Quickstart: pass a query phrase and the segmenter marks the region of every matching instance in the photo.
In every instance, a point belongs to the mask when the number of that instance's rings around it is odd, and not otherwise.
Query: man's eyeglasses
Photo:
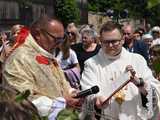
[[[56,44],[59,44],[64,42],[64,36],[63,38],[61,37],[56,37],[47,31],[45,30],[41,30],[50,36],[51,38],[55,39]]]
[[[122,40],[104,40],[103,39],[102,44],[108,45],[107,46],[111,44],[115,46],[119,45],[121,41]]]

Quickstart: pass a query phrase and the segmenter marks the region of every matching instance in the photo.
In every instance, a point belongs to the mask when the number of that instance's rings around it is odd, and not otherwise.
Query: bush
[[[78,23],[80,19],[80,12],[77,5],[76,0],[56,0],[55,9],[55,14],[57,17],[58,18],[64,23],[64,27],[65,26],[69,23],[71,22]]]

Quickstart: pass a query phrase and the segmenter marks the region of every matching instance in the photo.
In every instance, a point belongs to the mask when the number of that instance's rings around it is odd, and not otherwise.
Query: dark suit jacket
[[[131,52],[137,53],[143,56],[146,60],[147,62],[149,58],[148,48],[149,49],[147,45],[146,45],[144,41],[140,40],[135,40],[133,45],[132,48],[127,48],[129,47],[125,44],[124,43],[124,47],[130,51]]]

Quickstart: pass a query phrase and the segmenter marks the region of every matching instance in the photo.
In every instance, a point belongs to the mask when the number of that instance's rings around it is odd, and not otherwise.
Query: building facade
[[[6,29],[15,24],[21,24],[28,25],[33,21],[39,17],[44,14],[46,14],[50,16],[53,16],[54,14],[54,0],[32,0],[32,3],[31,0],[0,0],[0,29],[4,28],[5,29]]]

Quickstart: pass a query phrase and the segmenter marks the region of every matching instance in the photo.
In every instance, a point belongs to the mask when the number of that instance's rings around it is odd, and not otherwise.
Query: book
[[[113,96],[118,92],[125,86],[130,82],[130,78],[131,74],[129,70],[128,72],[125,72],[120,75],[116,80],[112,81],[111,85],[112,83],[112,85],[107,86],[106,90],[107,92],[105,96],[106,96],[106,99],[103,104],[104,106],[107,102],[108,104],[108,100],[111,99],[112,95]]]

